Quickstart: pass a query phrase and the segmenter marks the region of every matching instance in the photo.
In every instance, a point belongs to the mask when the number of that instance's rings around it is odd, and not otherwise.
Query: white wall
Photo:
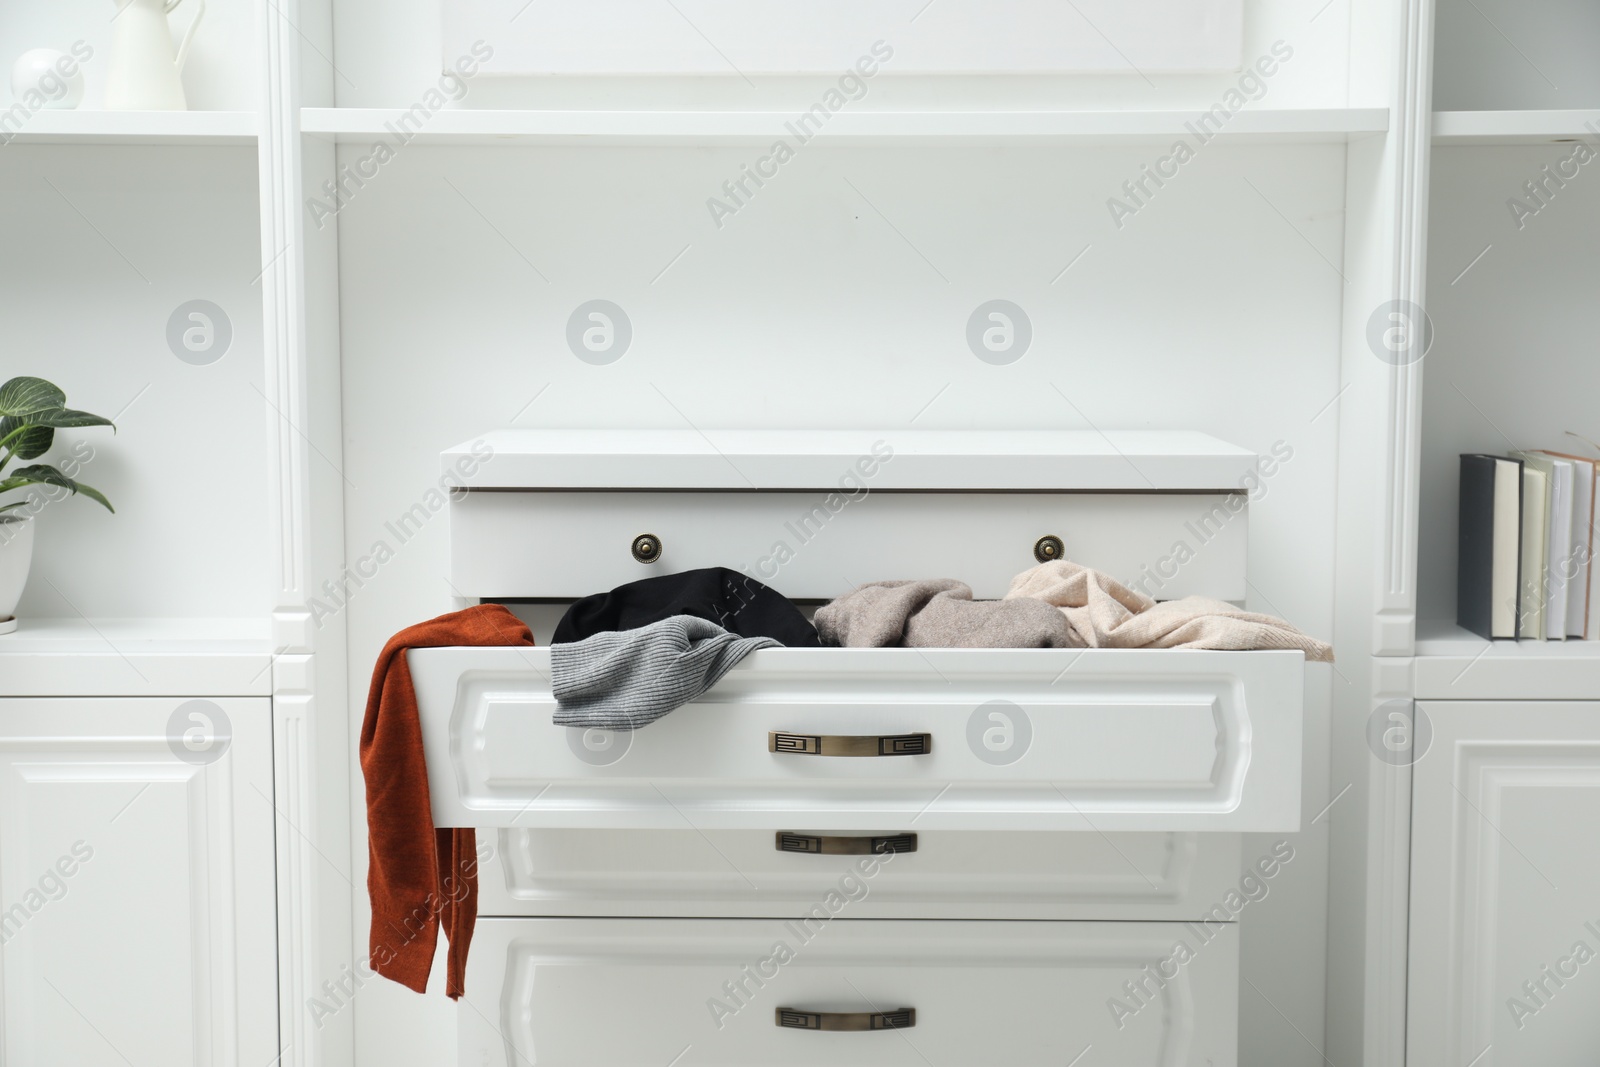
[[[1593,42],[1600,38],[1600,6],[1589,0],[1542,0],[1533,4],[1516,0],[1436,0],[1434,107],[1439,110],[1600,108],[1600,66],[1594,62]]]

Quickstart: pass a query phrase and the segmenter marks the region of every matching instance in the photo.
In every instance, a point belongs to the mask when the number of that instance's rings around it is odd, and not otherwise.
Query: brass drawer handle
[[[888,853],[912,853],[918,851],[918,837],[916,833],[870,836],[826,836],[778,832],[775,843],[776,851],[816,855],[878,855]]]
[[[1065,558],[1065,546],[1061,538],[1055,535],[1046,535],[1039,538],[1034,545],[1033,552],[1035,559],[1040,563],[1047,563]]]
[[[631,545],[631,552],[634,559],[638,562],[644,564],[650,564],[659,560],[662,553],[662,544],[659,538],[652,534],[647,533],[636,536]]]
[[[777,732],[769,732],[769,752],[837,757],[871,757],[924,755],[931,752],[931,735],[927,733],[915,733],[895,735],[817,735]]]
[[[884,1031],[911,1028],[916,1025],[916,1009],[903,1008],[887,1012],[812,1012],[780,1007],[775,1012],[776,1025],[780,1027],[815,1031],[850,1032]]]

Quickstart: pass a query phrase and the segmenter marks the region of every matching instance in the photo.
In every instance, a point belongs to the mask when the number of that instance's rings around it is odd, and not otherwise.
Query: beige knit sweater
[[[1061,609],[1078,640],[1090,648],[1200,648],[1226,650],[1295,649],[1304,651],[1308,660],[1332,662],[1332,647],[1306,635],[1288,623],[1274,617],[1241,610],[1226,602],[1195,596],[1159,603],[1102,573],[1065,560],[1046,563],[1019,574],[1013,580],[1005,599],[1028,597],[1043,600]]]

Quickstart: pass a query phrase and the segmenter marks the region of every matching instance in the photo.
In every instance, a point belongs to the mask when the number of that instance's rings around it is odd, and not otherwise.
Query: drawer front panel
[[[1247,510],[1230,511],[1243,497],[1218,494],[871,493],[854,500],[835,493],[476,492],[458,495],[451,503],[451,583],[461,597],[577,598],[645,577],[703,567],[728,566],[768,583],[791,598],[829,599],[871,580],[953,576],[969,583],[978,598],[1000,598],[1015,574],[1035,565],[1034,544],[1046,534],[1061,538],[1067,558],[1097,568],[1164,600],[1197,593],[1225,600],[1245,600]],[[641,564],[631,552],[635,538],[648,532],[661,540],[660,560]]]
[[[1210,913],[1239,880],[1240,842],[1238,835],[1183,833],[914,832],[916,852],[893,852],[850,907],[853,918],[1125,919],[1196,920]],[[775,833],[759,831],[625,831],[501,829],[488,838],[495,846],[480,875],[479,914],[505,916],[766,916],[798,914],[842,884],[859,857],[778,850]],[[894,833],[901,848],[906,834],[890,829],[877,836]]]
[[[837,917],[787,920],[486,919],[479,923],[469,965],[466,1001],[458,1010],[460,1062],[489,1067],[660,1067],[673,1063],[712,1067],[923,1067],[930,1062],[945,1067],[1061,1067],[1092,1046],[1095,1062],[1129,1065],[1234,1064],[1236,1060],[1237,940],[1235,924],[956,922],[884,922]],[[794,1024],[867,1022],[864,1017],[914,1011],[914,1024],[902,1029],[827,1032],[777,1025],[781,1008]]]
[[[656,829],[1008,830],[1284,831],[1298,829],[1303,658],[1299,652],[1220,653],[1191,650],[913,650],[769,649],[752,654],[701,699],[638,731],[613,733],[554,726],[548,649],[439,648],[408,653],[421,711],[435,822],[441,826]],[[925,754],[852,758],[773,751],[772,733],[806,737],[927,735]]]

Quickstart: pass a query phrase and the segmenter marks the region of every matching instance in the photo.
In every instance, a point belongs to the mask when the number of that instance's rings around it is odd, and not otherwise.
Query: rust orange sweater
[[[365,781],[369,838],[368,886],[372,915],[369,943],[372,968],[378,973],[419,992],[425,992],[441,924],[449,943],[446,995],[455,1000],[463,994],[465,965],[476,918],[478,861],[474,829],[434,828],[417,702],[405,650],[418,647],[534,645],[529,629],[502,605],[479,605],[410,627],[391,638],[376,661],[360,739],[360,760]]]

